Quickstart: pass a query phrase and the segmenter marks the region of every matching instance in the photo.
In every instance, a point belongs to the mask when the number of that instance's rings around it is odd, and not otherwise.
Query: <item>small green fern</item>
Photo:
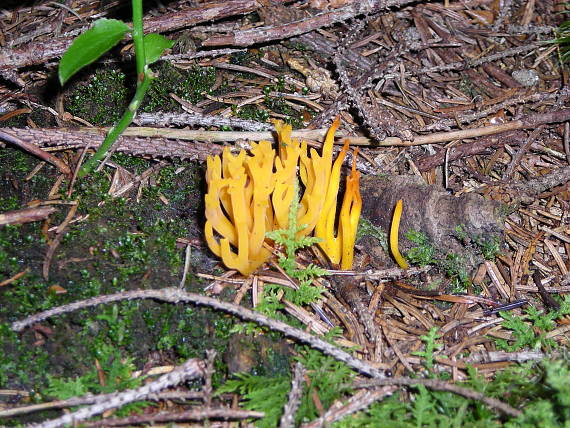
[[[301,231],[305,229],[306,225],[297,225],[297,219],[299,207],[298,190],[298,184],[295,184],[295,194],[291,203],[288,216],[288,228],[275,230],[267,233],[266,236],[285,248],[285,255],[279,255],[279,264],[290,277],[299,280],[301,286],[296,291],[289,288],[285,288],[286,298],[294,303],[298,305],[306,305],[318,301],[325,290],[321,287],[316,286],[312,284],[313,279],[325,275],[327,271],[313,264],[309,264],[306,268],[302,269],[297,268],[296,256],[296,252],[300,249],[308,247],[320,242],[320,238],[307,236],[298,237],[297,234]]]
[[[432,327],[429,331],[427,335],[420,336],[420,338],[425,344],[425,349],[422,351],[416,351],[411,354],[425,358],[425,366],[427,370],[432,371],[434,366],[434,354],[436,350],[444,346],[435,342],[442,336],[437,335],[438,327]]]
[[[273,428],[277,426],[284,406],[287,400],[287,396],[290,386],[290,379],[286,377],[267,377],[244,373],[235,374],[235,379],[229,380],[216,391],[216,395],[227,393],[236,393],[241,395],[244,402],[243,407],[248,410],[265,412],[265,417],[255,422],[258,428]]]
[[[95,367],[83,375],[70,379],[65,379],[48,375],[48,386],[41,391],[41,395],[52,397],[63,400],[84,395],[88,393],[99,394],[104,394],[139,387],[144,379],[143,377],[136,378],[132,378],[132,374],[135,368],[132,358],[122,358],[121,352],[116,348],[110,345],[103,344],[99,347],[96,358],[100,361],[105,379],[105,383],[101,384],[99,380],[99,374]],[[149,402],[136,402],[125,406],[117,411],[117,416],[125,416],[135,411],[139,411],[148,406]]]

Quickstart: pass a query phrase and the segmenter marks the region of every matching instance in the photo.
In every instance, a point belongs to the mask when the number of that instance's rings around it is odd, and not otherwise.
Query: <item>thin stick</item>
[[[43,150],[37,146],[32,143],[23,140],[15,136],[0,130],[0,139],[17,146],[26,151],[32,154],[45,161],[50,163],[59,169],[63,174],[67,175],[71,175],[71,170],[68,165],[55,156]]]
[[[245,320],[252,321],[305,343],[329,356],[345,363],[350,367],[370,377],[381,379],[385,377],[384,373],[380,370],[325,341],[306,332],[291,326],[281,321],[271,319],[257,312],[229,303],[205,296],[186,292],[177,288],[166,288],[158,290],[135,290],[97,297],[54,308],[37,314],[12,324],[12,329],[17,332],[22,330],[28,326],[53,316],[93,306],[126,300],[141,299],[153,299],[173,303],[190,303],[207,306],[235,315]]]
[[[203,42],[203,46],[239,46],[243,47],[258,43],[284,39],[310,32],[319,28],[326,27],[338,22],[343,22],[357,15],[374,12],[393,7],[399,7],[413,2],[415,0],[374,0],[367,2],[356,2],[352,3],[347,6],[330,11],[320,13],[310,18],[280,25],[272,26],[259,27],[248,30],[240,31],[230,35],[218,36],[210,37]]]
[[[388,396],[395,392],[397,388],[388,386],[383,388],[379,388],[373,391],[360,391],[352,396],[345,404],[335,403],[329,408],[323,416],[307,424],[302,425],[301,428],[317,428],[328,427],[334,422],[339,420],[349,415],[368,408],[371,404]]]
[[[530,115],[520,119],[501,124],[448,132],[439,132],[426,135],[415,136],[413,141],[406,141],[396,137],[388,137],[376,144],[380,146],[413,146],[454,141],[496,134],[511,131],[536,127],[543,124],[570,121],[570,109],[561,109],[550,113]],[[172,138],[186,140],[217,142],[234,141],[241,139],[257,141],[262,140],[273,140],[273,132],[250,132],[201,131],[140,127],[126,129],[123,135],[128,136],[138,136]],[[319,140],[323,138],[328,129],[320,129],[316,130],[309,130],[293,131],[292,138],[310,139]],[[349,138],[352,145],[370,145],[374,143],[367,137],[356,137],[339,134],[337,139],[344,138]],[[80,128],[80,130],[90,132],[101,132],[107,128]]]
[[[432,389],[451,392],[465,397],[470,399],[482,401],[490,407],[498,410],[510,416],[517,417],[523,414],[522,412],[501,401],[485,395],[476,391],[458,386],[454,384],[435,379],[414,379],[406,377],[390,378],[366,381],[354,384],[353,387],[358,388],[367,388],[392,385],[399,386],[406,386],[423,385]]]
[[[87,428],[101,427],[131,425],[140,424],[150,424],[162,422],[185,421],[204,421],[204,426],[218,426],[213,424],[206,425],[205,421],[214,419],[217,420],[241,420],[253,418],[261,418],[266,415],[262,412],[241,410],[237,409],[219,408],[198,408],[180,412],[163,412],[151,414],[138,415],[117,419],[105,419],[91,423],[86,424]]]
[[[134,390],[130,390],[113,394],[109,394],[105,401],[99,401],[92,405],[64,415],[58,418],[54,419],[38,424],[29,425],[30,428],[56,428],[71,424],[74,425],[78,422],[85,420],[93,416],[101,414],[108,410],[118,408],[132,402],[144,400],[150,394],[156,393],[168,388],[179,384],[184,381],[202,376],[204,369],[204,362],[198,359],[189,359],[185,363],[154,381]]]
[[[279,428],[289,428],[295,426],[295,415],[299,407],[303,391],[303,384],[305,372],[303,365],[298,361],[294,368],[294,372],[291,389],[288,396],[288,401],[285,406],[283,414],[280,420]]]
[[[0,228],[5,225],[16,224],[21,224],[43,220],[57,210],[53,207],[47,207],[42,207],[27,208],[0,213]]]

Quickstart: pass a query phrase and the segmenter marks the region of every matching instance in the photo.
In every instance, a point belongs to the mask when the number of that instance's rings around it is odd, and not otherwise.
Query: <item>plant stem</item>
[[[132,34],[136,59],[137,79],[137,88],[135,94],[128,107],[117,124],[112,127],[107,134],[105,139],[95,154],[83,165],[78,174],[79,179],[89,174],[106,155],[118,138],[132,122],[148,88],[153,78],[152,72],[146,64],[145,54],[143,26],[143,17],[142,0],[132,0],[132,5],[133,27]]]
[[[118,123],[110,129],[101,145],[95,154],[83,165],[78,174],[78,177],[81,178],[89,174],[94,169],[98,162],[104,158],[113,144],[129,125],[130,125],[134,118],[137,110],[143,100],[144,96],[150,85],[152,78],[151,70],[147,68],[143,75],[144,76],[141,83],[137,85],[137,90],[131,102]]]
[[[144,38],[143,27],[143,15],[142,0],[132,0],[132,8],[133,26],[132,35],[134,46],[136,61],[136,67],[138,79],[136,84],[140,84],[141,80],[141,75],[144,71],[144,67],[146,62],[143,36]]]

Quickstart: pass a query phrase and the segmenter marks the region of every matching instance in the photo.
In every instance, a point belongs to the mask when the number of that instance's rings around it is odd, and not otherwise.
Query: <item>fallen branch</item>
[[[136,389],[106,395],[105,400],[98,401],[91,406],[82,408],[76,411],[42,423],[30,425],[31,428],[56,428],[70,424],[74,425],[78,422],[103,413],[108,410],[119,408],[129,403],[144,400],[149,394],[153,394],[170,387],[175,386],[187,380],[203,376],[204,364],[200,359],[190,359],[169,373],[162,376],[156,380]]]
[[[105,419],[91,423],[84,424],[84,426],[91,428],[98,427],[119,426],[141,424],[151,424],[163,422],[184,421],[230,420],[243,420],[253,418],[261,418],[266,415],[262,412],[223,408],[205,408],[201,409],[195,409],[178,412],[162,412],[154,414],[137,415],[124,418],[110,419]]]
[[[373,391],[360,391],[355,394],[344,404],[338,402],[333,404],[326,412],[323,416],[309,423],[302,425],[301,428],[318,428],[327,427],[349,415],[365,409],[375,402],[381,400],[395,392],[398,388],[387,386],[382,388],[378,388]]]
[[[5,225],[16,224],[20,224],[42,220],[46,219],[51,214],[56,211],[56,208],[44,206],[44,207],[27,208],[19,210],[11,211],[0,213],[0,228]]]
[[[96,395],[88,393],[79,397],[74,397],[64,400],[51,401],[43,403],[10,408],[4,410],[0,410],[0,418],[12,417],[14,416],[42,411],[56,409],[67,408],[107,401],[115,393]],[[144,400],[156,401],[180,399],[189,400],[203,399],[203,392],[191,391],[187,392],[181,391],[166,391],[148,395]]]
[[[212,37],[204,41],[204,46],[249,46],[258,43],[284,39],[304,34],[317,29],[330,26],[339,22],[344,22],[358,15],[374,13],[391,8],[403,6],[415,2],[415,0],[374,0],[367,2],[354,2],[347,6],[327,12],[321,13],[309,18],[280,25],[260,27],[254,29],[239,31],[229,35],[219,36]]]
[[[207,156],[221,153],[222,147],[214,145],[201,143],[198,141],[217,142],[224,142],[242,140],[273,140],[272,132],[244,132],[200,131],[164,128],[129,127],[118,141],[116,150],[137,156],[149,156],[155,158],[173,158],[205,160]],[[472,138],[537,127],[544,124],[564,122],[570,120],[570,109],[561,109],[549,113],[528,115],[520,119],[503,124],[448,132],[442,132],[426,135],[416,136],[413,141],[405,141],[396,137],[389,137],[376,144],[367,137],[356,137],[340,134],[337,139],[340,144],[342,138],[349,138],[352,145],[397,146],[413,146],[439,143]],[[91,146],[95,148],[101,143],[107,130],[106,128],[80,128],[79,130],[60,128],[28,129],[15,128],[2,128],[5,135],[18,137],[25,142],[43,147],[48,146],[58,146],[64,149]],[[292,133],[293,138],[320,140],[324,137],[327,129],[316,129],[314,130],[299,130]],[[190,144],[183,140],[196,141]]]
[[[25,141],[12,134],[3,132],[3,130],[0,130],[0,140],[3,140],[18,147],[23,150],[33,154],[34,155],[43,160],[50,163],[58,168],[60,172],[66,175],[71,175],[71,170],[68,165],[58,158],[46,152],[31,142]]]
[[[191,26],[200,23],[248,13],[255,11],[259,5],[253,0],[233,0],[219,3],[209,3],[198,6],[160,15],[160,16],[145,18],[145,33],[159,33],[171,31]],[[18,68],[33,65],[43,64],[53,59],[61,57],[75,37],[62,37],[38,42],[32,42],[22,47],[15,49],[4,48],[0,50],[0,71],[5,70],[9,71]]]
[[[288,400],[284,408],[283,414],[280,419],[279,428],[289,428],[295,426],[295,415],[299,407],[303,393],[304,378],[306,371],[301,363],[298,361],[294,367],[294,373],[292,381],[292,385],[288,396]]]
[[[189,303],[211,307],[237,316],[243,319],[254,322],[268,327],[272,330],[280,332],[287,336],[308,344],[315,349],[319,350],[325,354],[345,363],[350,367],[370,377],[381,379],[385,376],[383,372],[364,361],[354,357],[348,353],[329,343],[302,330],[293,327],[281,321],[271,319],[260,313],[229,303],[205,296],[193,293],[189,293],[177,288],[165,288],[157,290],[135,290],[97,297],[54,308],[34,315],[12,324],[12,329],[17,332],[21,331],[31,325],[56,315],[103,304],[126,300],[143,299],[154,299],[171,303]]]
[[[390,378],[366,381],[356,383],[351,387],[360,388],[372,388],[382,386],[406,386],[423,385],[432,389],[451,392],[473,400],[480,400],[488,406],[498,410],[510,416],[517,417],[523,414],[522,412],[503,402],[468,388],[461,387],[451,383],[436,379],[416,379],[404,377],[398,378]]]

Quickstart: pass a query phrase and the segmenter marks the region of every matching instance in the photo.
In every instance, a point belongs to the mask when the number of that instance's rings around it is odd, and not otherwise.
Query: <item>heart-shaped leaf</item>
[[[145,61],[147,65],[151,64],[157,61],[166,49],[172,48],[175,42],[159,34],[151,33],[144,36]]]
[[[60,62],[58,71],[60,83],[63,85],[71,77],[82,68],[96,60],[113,47],[121,40],[130,29],[128,25],[119,20],[102,18],[96,21],[92,28],[91,28],[76,38],[64,54]]]

